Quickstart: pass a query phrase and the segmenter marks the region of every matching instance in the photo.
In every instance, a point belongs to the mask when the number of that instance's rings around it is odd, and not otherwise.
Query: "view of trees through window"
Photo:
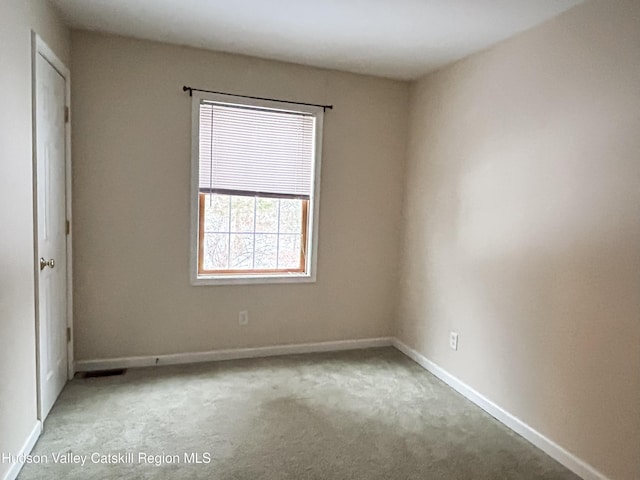
[[[264,271],[304,271],[304,259],[301,251],[305,243],[306,225],[303,225],[307,200],[274,198],[200,193],[200,201],[202,229],[201,234],[202,270],[207,272]]]

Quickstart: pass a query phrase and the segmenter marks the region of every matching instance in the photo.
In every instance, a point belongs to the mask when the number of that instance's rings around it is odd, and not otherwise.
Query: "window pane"
[[[263,233],[277,233],[278,229],[278,204],[279,200],[274,198],[256,198],[256,232]]]
[[[203,252],[204,250],[203,268],[206,270],[212,270],[227,269],[228,267],[229,236],[226,234],[205,234],[204,239]]]
[[[302,200],[292,199],[282,199],[280,209],[280,233],[293,233],[300,234],[302,225]]]
[[[301,249],[303,200],[207,194],[204,199],[203,259],[201,263],[203,270],[212,271],[238,270],[250,272],[254,270],[299,270],[301,262]]]
[[[254,197],[240,196],[231,196],[231,232],[239,233],[242,232],[254,232],[254,207],[255,201]]]
[[[205,215],[205,232],[224,232],[229,231],[229,208],[230,196],[226,195],[212,194],[207,194],[204,199]]]
[[[301,253],[300,246],[300,235],[280,235],[279,238],[278,264],[278,268],[283,269],[298,269],[300,266]]]
[[[256,234],[255,239],[255,269],[271,270],[277,268],[277,235],[273,234]]]
[[[236,270],[234,269],[249,270],[253,269],[253,244],[254,238],[253,234],[230,234],[230,256],[229,269]]]

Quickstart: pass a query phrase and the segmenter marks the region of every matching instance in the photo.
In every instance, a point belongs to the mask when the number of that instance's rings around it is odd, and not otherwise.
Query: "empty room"
[[[236,0],[0,0],[0,479],[157,479],[640,480],[640,2],[636,0]]]

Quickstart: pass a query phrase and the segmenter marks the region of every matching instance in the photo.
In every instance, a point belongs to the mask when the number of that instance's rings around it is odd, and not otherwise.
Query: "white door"
[[[35,59],[35,134],[36,140],[37,252],[36,260],[39,272],[38,291],[38,316],[40,411],[41,420],[45,419],[67,380],[67,290],[66,225],[65,162],[65,96],[66,86],[64,77],[38,52]]]

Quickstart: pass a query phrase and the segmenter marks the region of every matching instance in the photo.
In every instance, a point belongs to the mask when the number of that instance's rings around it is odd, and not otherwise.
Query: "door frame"
[[[39,302],[39,280],[40,270],[38,260],[38,225],[37,196],[38,192],[37,165],[36,86],[36,66],[37,56],[41,55],[63,78],[65,82],[65,96],[64,103],[66,110],[70,112],[70,72],[68,68],[40,36],[32,30],[31,34],[32,56],[31,60],[32,98],[32,142],[33,202],[34,248],[35,313],[36,333],[36,371],[38,419],[42,420],[41,394]],[[75,367],[73,343],[74,336],[73,332],[72,249],[72,199],[71,146],[71,126],[69,114],[65,122],[65,207],[66,219],[69,223],[69,229],[66,238],[66,266],[67,270],[66,287],[67,300],[66,317],[66,325],[70,334],[67,343],[67,380],[72,379],[75,373]]]

